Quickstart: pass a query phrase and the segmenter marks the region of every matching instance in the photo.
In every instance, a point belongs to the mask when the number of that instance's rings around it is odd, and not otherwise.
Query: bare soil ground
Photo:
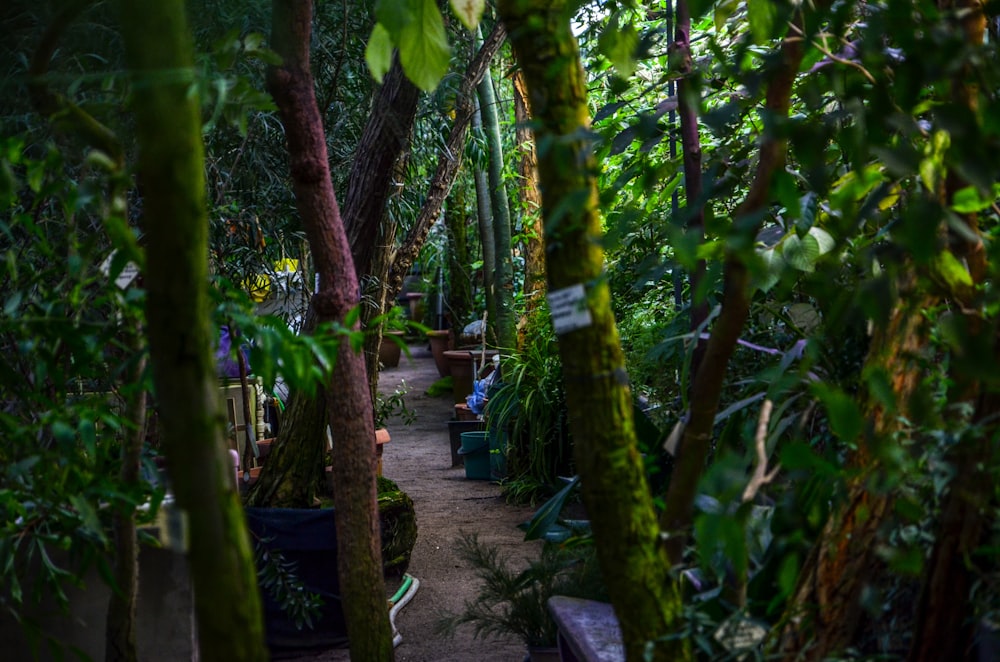
[[[407,426],[397,419],[389,422],[391,440],[383,450],[383,475],[394,480],[414,501],[419,532],[408,571],[420,584],[412,600],[399,611],[394,621],[402,640],[394,651],[397,662],[522,662],[527,647],[519,640],[474,639],[472,627],[460,628],[452,639],[435,633],[435,626],[444,614],[460,611],[466,600],[475,600],[480,586],[472,569],[456,556],[455,544],[463,532],[478,533],[480,540],[496,546],[514,562],[523,562],[539,553],[538,544],[525,542],[517,524],[529,519],[534,510],[529,507],[508,505],[500,495],[500,487],[492,482],[466,479],[463,467],[452,467],[447,421],[452,417],[454,402],[451,393],[437,397],[426,396],[427,388],[439,378],[432,356],[424,345],[412,345],[410,358],[403,356],[398,367],[382,370],[379,389],[391,394],[402,381],[407,386],[406,406],[416,412],[416,421]],[[347,650],[338,649],[296,657],[297,662],[339,662],[351,659]]]

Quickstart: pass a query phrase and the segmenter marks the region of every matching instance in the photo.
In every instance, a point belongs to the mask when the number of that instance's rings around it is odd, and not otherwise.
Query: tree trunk
[[[972,425],[952,449],[947,458],[955,468],[954,476],[944,496],[937,534],[918,605],[913,643],[909,653],[909,662],[927,662],[944,659],[960,660],[970,656],[977,623],[969,600],[977,577],[970,560],[990,525],[990,508],[995,488],[990,473],[996,459],[995,442],[1000,411],[1000,397],[978,378],[963,375],[960,363],[951,369],[960,395],[978,393]],[[962,216],[975,239],[952,232],[950,247],[967,266],[974,282],[980,286],[990,274],[983,243],[979,236],[979,220],[977,214],[969,213]],[[987,19],[981,0],[953,0],[941,3],[961,16],[961,28],[970,47],[978,48],[983,45]],[[979,116],[979,88],[975,74],[966,65],[952,80],[952,102],[971,111],[970,116]],[[980,306],[966,302],[960,307],[969,335],[982,338],[992,335],[994,360],[1000,355],[996,323],[980,318]],[[956,172],[948,172],[945,203],[951,203],[956,192],[968,185]]]
[[[681,563],[693,518],[693,506],[699,480],[704,471],[711,443],[715,419],[729,362],[748,315],[751,297],[750,279],[742,256],[730,251],[725,259],[723,296],[720,315],[714,324],[691,389],[689,417],[678,450],[660,523],[669,534],[667,542],[671,563]],[[746,198],[734,214],[734,219],[745,219],[759,214],[770,201],[770,186],[775,173],[784,166],[787,146],[784,137],[765,133],[760,149],[760,157],[754,179]],[[767,75],[768,83],[765,106],[772,116],[785,117],[788,113],[793,85],[804,51],[800,37],[788,37],[782,43],[778,60]],[[797,13],[795,21],[801,28],[802,16]],[[746,230],[752,237],[757,230]],[[757,229],[762,221],[756,221]]]
[[[556,323],[564,375],[569,419],[584,502],[593,526],[601,569],[622,630],[627,660],[643,659],[646,643],[671,633],[680,622],[681,601],[678,583],[670,577],[668,560],[663,548],[635,436],[631,395],[603,268],[594,157],[584,136],[589,130],[585,79],[566,3],[523,0],[505,0],[499,7],[524,74],[537,122],[535,130],[537,142],[549,146],[539,154],[539,171],[546,231],[545,239],[550,297],[578,285],[585,292],[582,307],[589,319],[570,331]],[[657,660],[690,659],[691,651],[686,639],[660,641],[653,650]]]
[[[373,319],[387,310],[386,282],[396,235],[396,222],[387,215],[386,207],[393,188],[393,178],[402,181],[400,163],[410,142],[420,91],[405,75],[397,56],[376,93],[369,118],[356,149],[345,197],[343,219],[363,297],[362,324],[367,330]],[[382,339],[379,330],[369,329],[374,332],[366,336],[364,348],[371,399],[376,398],[379,366],[379,348]]]
[[[491,322],[495,330],[496,346],[510,352],[516,348],[516,318],[514,307],[513,261],[511,241],[511,222],[509,202],[503,177],[504,161],[499,122],[498,104],[490,72],[488,68],[477,88],[484,133],[489,150],[489,161],[488,176],[493,225],[494,263],[484,263],[484,269],[493,268],[494,307]]]
[[[473,174],[475,186],[477,207],[477,225],[479,232],[481,254],[483,263],[482,272],[486,315],[488,323],[483,331],[491,340],[495,339],[495,334],[491,334],[489,330],[494,329],[497,308],[496,299],[496,251],[492,200],[491,202],[488,171],[482,169],[479,164],[473,164]],[[477,97],[472,123],[474,132],[478,133],[482,131],[483,125],[480,102]]]
[[[700,244],[704,239],[704,203],[702,199],[702,155],[698,123],[700,100],[697,96],[699,87],[691,82],[692,75],[690,42],[691,18],[687,0],[677,0],[677,20],[674,45],[681,60],[683,76],[677,82],[678,113],[680,122],[687,220],[688,231],[697,235]],[[706,268],[705,260],[699,260],[690,278],[691,307],[690,312],[690,329],[696,333],[695,347],[689,374],[696,375],[706,348],[706,343],[700,338],[701,328],[708,316],[709,308],[702,289]]]
[[[389,621],[382,570],[376,487],[376,462],[374,426],[363,355],[355,353],[348,342],[340,342],[331,382],[326,387],[326,400],[331,426],[336,432],[333,448],[334,505],[337,534],[339,579],[352,660],[393,660],[392,634]],[[285,128],[295,201],[307,236],[321,285],[313,301],[318,322],[342,321],[350,310],[358,305],[359,289],[348,241],[331,182],[326,144],[309,65],[312,6],[310,0],[273,0],[272,48],[284,59],[280,66],[268,68],[268,85]]]
[[[516,70],[512,77],[515,120],[515,132],[518,149],[518,168],[520,200],[523,216],[523,233],[526,237],[524,248],[524,290],[526,301],[526,316],[530,318],[543,300],[545,292],[545,258],[541,217],[541,196],[538,186],[538,161],[530,125],[532,118],[523,72]],[[524,340],[519,337],[518,347]]]
[[[113,572],[117,590],[112,591],[109,601],[105,628],[105,662],[138,662],[135,628],[139,578],[138,567],[138,542],[134,511],[128,512],[117,511],[113,517],[115,555]],[[145,387],[143,380],[146,362],[139,339],[135,336],[132,343],[134,366],[129,372],[124,403],[125,419],[131,426],[123,435],[120,455],[122,464],[119,474],[119,480],[123,486],[136,486],[140,481],[141,454],[145,436],[147,408]],[[136,328],[135,333],[139,333],[142,329]]]
[[[428,187],[428,192],[417,219],[393,258],[389,279],[388,298],[395,298],[402,286],[403,281],[419,253],[434,222],[438,219],[441,209],[460,167],[468,129],[474,110],[475,89],[507,35],[499,22],[488,36],[468,67],[457,92],[455,102],[455,120],[444,147],[441,151],[434,175]]]
[[[143,183],[143,223],[147,243],[145,280],[147,330],[164,449],[178,506],[186,512],[190,534],[190,569],[194,587],[200,657],[206,660],[268,660],[261,619],[261,604],[249,540],[239,499],[232,487],[231,466],[226,448],[213,353],[215,334],[209,318],[207,223],[200,113],[197,95],[192,94],[190,74],[195,66],[182,3],[175,0],[157,2],[119,2],[127,60],[133,79],[140,173]]]
[[[449,285],[448,307],[453,327],[457,334],[469,321],[472,297],[471,282],[471,274],[468,266],[471,262],[468,247],[468,231],[465,210],[465,189],[460,185],[452,189],[445,211],[445,222],[449,240],[449,254],[448,263]]]

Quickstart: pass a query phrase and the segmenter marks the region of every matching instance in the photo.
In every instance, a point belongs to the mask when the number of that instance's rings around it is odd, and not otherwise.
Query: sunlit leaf
[[[485,7],[485,0],[450,0],[450,4],[453,12],[467,29],[474,31],[479,24]]]
[[[432,91],[447,71],[449,65],[450,53],[442,15],[433,0],[418,0],[414,5],[415,20],[407,24],[400,33],[397,45],[403,69],[412,82],[424,91]]]
[[[365,59],[374,79],[381,83],[384,76],[388,71],[392,64],[393,47],[390,35],[381,23],[377,23],[374,27],[365,50]]]

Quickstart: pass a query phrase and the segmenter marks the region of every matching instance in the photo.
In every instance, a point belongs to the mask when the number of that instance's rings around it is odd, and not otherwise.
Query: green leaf
[[[415,20],[407,24],[400,33],[397,44],[403,69],[412,82],[424,91],[432,91],[448,70],[450,55],[443,19],[434,0],[417,0],[414,4]]]
[[[714,24],[717,31],[722,31],[726,22],[739,6],[739,0],[722,0],[715,6],[714,17]]]
[[[817,239],[810,233],[801,238],[793,234],[788,236],[782,244],[782,256],[789,265],[801,271],[810,272],[814,270],[816,261],[821,254],[820,245]]]
[[[833,237],[826,231],[818,227],[811,227],[808,234],[817,241],[817,244],[821,255],[828,253],[834,248],[836,243]]]
[[[838,388],[822,384],[815,384],[812,390],[826,408],[830,425],[833,432],[845,442],[853,442],[860,434],[863,427],[863,418],[860,409],[854,399]]]
[[[772,0],[748,0],[747,5],[748,17],[752,39],[754,44],[761,44],[770,39],[773,30],[776,11]]]
[[[474,31],[478,26],[485,7],[485,0],[450,0],[450,4],[453,12],[467,29]]]
[[[635,55],[639,44],[639,35],[635,28],[630,24],[619,27],[614,20],[601,34],[598,41],[599,51],[611,62],[619,76],[623,78],[630,78],[635,71],[636,67]]]
[[[563,488],[540,507],[529,521],[518,526],[525,531],[525,540],[542,539],[556,522],[568,498],[579,482],[579,476],[575,476]]]
[[[988,208],[992,205],[993,201],[982,197],[976,187],[968,186],[957,191],[954,195],[952,201],[952,209],[959,213],[973,213],[981,211]]]
[[[365,59],[374,79],[380,83],[392,64],[393,47],[390,34],[380,22],[374,26],[365,51]]]

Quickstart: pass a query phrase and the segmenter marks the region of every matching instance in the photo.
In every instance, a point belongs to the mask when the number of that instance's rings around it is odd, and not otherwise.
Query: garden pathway
[[[497,547],[516,564],[538,553],[538,545],[523,542],[523,533],[515,526],[529,518],[534,509],[506,504],[496,483],[466,479],[463,467],[452,467],[447,422],[452,416],[454,403],[451,394],[430,398],[425,391],[439,378],[432,355],[425,345],[412,345],[410,358],[403,356],[398,367],[383,370],[380,380],[380,391],[390,393],[405,382],[407,407],[416,413],[416,421],[406,426],[397,418],[388,422],[392,440],[384,447],[383,475],[395,481],[414,501],[419,533],[408,571],[420,584],[412,600],[398,612],[394,622],[403,640],[394,651],[397,662],[521,662],[527,650],[517,638],[506,641],[474,639],[471,626],[462,627],[452,639],[435,633],[435,624],[446,613],[459,611],[466,600],[475,600],[480,584],[473,572],[455,553],[455,542],[463,532],[478,533],[480,540]],[[294,658],[300,662],[339,662],[351,659],[344,649]]]

